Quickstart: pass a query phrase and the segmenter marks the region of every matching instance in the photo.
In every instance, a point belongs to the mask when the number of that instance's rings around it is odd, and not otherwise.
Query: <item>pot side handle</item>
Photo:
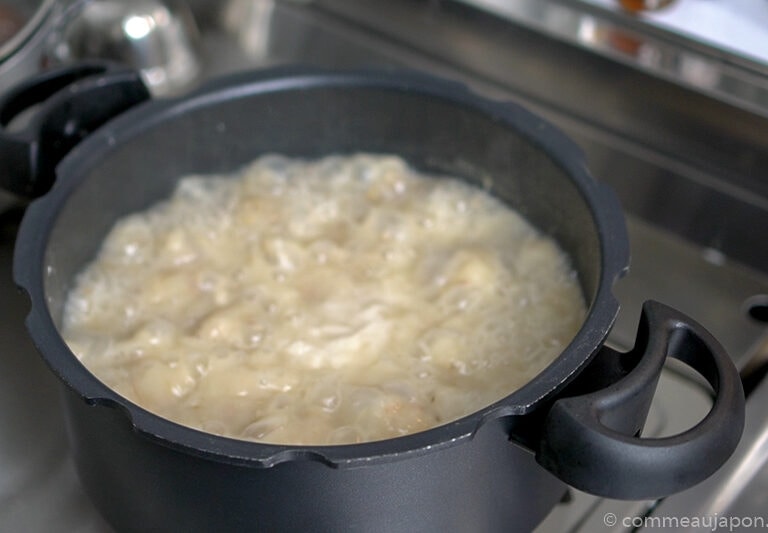
[[[55,180],[55,167],[68,152],[84,138],[110,119],[151,97],[138,72],[110,62],[95,61],[79,63],[38,73],[0,97],[0,187],[18,196],[30,199],[45,194]],[[32,114],[19,130],[9,129],[12,122],[24,112]]]
[[[708,478],[730,457],[739,442],[744,424],[744,393],[737,370],[721,345],[700,325],[678,311],[657,302],[645,302],[634,350],[620,354],[606,347],[596,356],[597,372],[587,369],[587,374],[598,374],[608,381],[620,374],[620,379],[601,389],[581,395],[562,398],[554,402],[545,419],[541,444],[535,456],[538,462],[568,484],[586,492],[605,497],[636,500],[660,498],[686,489]],[[658,438],[640,438],[640,434],[666,357],[678,359],[700,373],[713,388],[715,395],[711,410],[698,424],[680,434]]]

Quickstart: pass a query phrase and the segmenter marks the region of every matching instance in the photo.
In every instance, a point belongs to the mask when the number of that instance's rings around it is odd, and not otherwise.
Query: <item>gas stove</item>
[[[732,459],[709,480],[683,493],[658,501],[627,502],[598,498],[572,490],[537,529],[539,533],[652,530],[737,530],[768,523],[768,419],[763,406],[768,400],[768,384],[763,379],[768,363],[768,249],[760,241],[768,222],[768,183],[757,169],[768,168],[768,98],[768,69],[754,58],[738,56],[673,32],[652,20],[626,16],[601,1],[317,0],[313,1],[233,0],[224,2],[189,1],[200,31],[196,50],[204,78],[239,70],[288,63],[340,68],[367,66],[412,68],[455,79],[492,98],[516,100],[556,123],[584,148],[594,175],[614,187],[626,208],[632,253],[631,272],[615,286],[622,310],[608,343],[624,351],[632,346],[643,300],[654,299],[674,306],[702,323],[722,342],[741,371],[748,391],[746,433]],[[29,342],[22,322],[28,305],[11,282],[12,247],[23,206],[7,208],[0,214],[0,347],[0,531],[105,533],[109,530],[80,488],[69,453],[59,406],[58,385]],[[643,435],[671,435],[690,427],[706,413],[712,400],[707,388],[683,368],[666,368]],[[714,68],[703,79],[711,81],[717,73],[719,83],[699,83],[682,75],[670,57],[684,58]],[[663,60],[655,64],[640,52],[642,43],[654,43]]]

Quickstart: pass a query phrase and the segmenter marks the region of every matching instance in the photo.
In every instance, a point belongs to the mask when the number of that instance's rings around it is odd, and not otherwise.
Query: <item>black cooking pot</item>
[[[646,499],[686,489],[713,473],[733,452],[743,428],[744,399],[740,380],[726,352],[701,326],[674,310],[654,302],[645,304],[634,350],[622,354],[603,345],[619,309],[611,285],[628,267],[628,242],[621,210],[612,192],[588,175],[582,154],[571,141],[545,121],[514,104],[487,101],[456,84],[413,73],[276,70],[238,75],[212,84],[181,99],[142,102],[148,96],[135,73],[99,64],[44,74],[8,95],[0,104],[0,121],[4,124],[33,103],[43,102],[25,131],[3,134],[1,149],[5,185],[28,194],[41,194],[56,177],[51,191],[29,205],[16,242],[15,277],[32,302],[27,325],[38,350],[65,385],[65,405],[72,450],[83,485],[109,522],[121,531],[503,531],[532,529],[562,497],[568,485],[611,498]],[[383,441],[337,446],[292,446],[252,443],[215,436],[165,420],[118,396],[81,365],[59,335],[63,303],[77,272],[91,260],[116,218],[144,208],[169,195],[181,175],[232,172],[266,151],[306,157],[362,151],[399,154],[420,170],[457,175],[470,182],[481,183],[559,242],[573,259],[589,310],[584,325],[558,358],[528,384],[480,411],[427,431]],[[639,437],[665,358],[677,358],[699,372],[715,391],[710,414],[692,429],[672,437],[646,439]]]

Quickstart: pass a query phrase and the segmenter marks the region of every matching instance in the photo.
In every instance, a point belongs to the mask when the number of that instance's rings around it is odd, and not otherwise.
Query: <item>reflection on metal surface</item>
[[[7,40],[0,44],[0,91],[4,91],[22,79],[39,70],[44,61],[44,55],[50,42],[58,38],[59,33],[89,0],[40,0],[36,2],[21,0],[3,3],[3,8],[13,9],[22,18],[23,26]]]
[[[145,81],[153,93],[160,96],[175,94],[187,89],[198,79],[201,68],[197,55],[197,30],[185,3],[177,1],[145,0],[130,2],[122,0],[93,0],[86,5],[80,14],[65,28],[60,39],[53,43],[51,58],[58,63],[68,63],[81,59],[94,58],[109,59],[125,63],[140,70]]]
[[[768,3],[763,0],[679,0],[665,10],[640,13],[634,20],[644,28],[653,28],[672,33],[721,51],[724,55],[753,60],[768,65]],[[565,0],[598,6],[613,11],[618,11],[617,0]]]
[[[727,349],[740,369],[748,365],[764,336],[768,341],[768,329],[765,324],[752,320],[743,306],[749,299],[768,290],[768,279],[729,261],[717,265],[710,262],[707,251],[666,233],[656,231],[646,223],[633,219],[629,225],[630,246],[632,253],[629,281],[619,280],[614,291],[623,306],[613,330],[613,338],[628,348],[633,344],[642,304],[647,298],[662,301],[690,315],[710,330]],[[642,285],[633,282],[633,276],[643,280]]]
[[[679,35],[649,30],[633,20],[627,20],[611,12],[573,2],[550,0],[456,0],[540,31],[650,72],[656,75],[718,97],[724,100],[768,116],[768,67],[730,60],[719,50],[706,48]]]
[[[3,27],[0,31],[0,62],[4,61],[19,51],[44,24],[46,20],[49,20],[56,8],[55,0],[36,1],[38,2],[27,1],[3,2],[0,6],[0,17]]]
[[[223,15],[224,27],[236,36],[242,49],[251,60],[262,61],[268,57],[269,51],[270,36],[272,28],[272,18],[275,8],[275,0],[232,0],[226,4]]]

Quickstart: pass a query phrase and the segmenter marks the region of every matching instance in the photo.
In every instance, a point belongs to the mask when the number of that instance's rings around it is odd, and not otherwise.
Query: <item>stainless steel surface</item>
[[[641,23],[667,31],[709,47],[729,53],[739,58],[768,64],[768,49],[764,46],[768,38],[768,3],[762,0],[733,0],[721,1],[699,0],[694,1],[664,0],[655,0],[656,4],[668,3],[657,11],[647,11],[639,14]],[[617,12],[624,12],[620,0],[577,0]],[[655,3],[647,0],[648,4]]]
[[[699,320],[719,338],[742,369],[761,357],[768,335],[767,324],[749,317],[747,303],[768,295],[768,248],[760,242],[768,222],[768,183],[762,168],[768,168],[768,119],[757,110],[660,77],[551,34],[545,28],[491,14],[467,3],[433,0],[318,0],[312,1],[233,0],[217,3],[191,0],[201,32],[201,59],[205,77],[245,68],[292,62],[341,68],[361,66],[407,66],[454,78],[491,97],[518,100],[557,123],[584,147],[595,176],[615,187],[627,209],[633,257],[631,273],[615,287],[623,309],[609,342],[624,349],[632,342],[642,301],[651,297],[673,305]],[[61,532],[109,532],[79,487],[67,449],[64,427],[58,409],[57,384],[30,345],[21,322],[27,304],[10,282],[10,260],[16,216],[6,211],[0,222],[0,374],[0,531]],[[632,518],[659,513],[728,512],[753,514],[754,507],[768,499],[764,449],[766,419],[761,414],[767,384],[762,384],[748,401],[749,423],[740,450],[716,478],[666,502],[620,502],[574,493],[572,501],[559,505],[540,527],[539,532],[627,530],[605,526],[606,513]],[[647,435],[672,434],[700,420],[707,408],[708,391],[688,374],[672,367],[664,375],[647,427]],[[579,2],[537,0],[541,6],[575,5]],[[721,505],[725,486],[729,488],[727,505]]]
[[[51,40],[55,40],[58,33],[88,0],[18,0],[1,4],[22,13],[24,26],[8,40],[0,45],[0,90],[4,90],[35,71],[39,70]]]
[[[176,94],[190,88],[199,79],[201,68],[198,57],[197,28],[188,6],[181,0],[166,2],[159,0],[126,1],[122,0],[92,0],[71,20],[49,52],[49,58],[58,63],[65,64],[82,59],[95,58],[109,59],[129,65],[139,70],[145,82],[155,96],[166,96]]]
[[[12,27],[2,32],[3,38],[0,42],[0,62],[5,61],[22,48],[25,42],[29,40],[31,36],[39,30],[45,20],[48,19],[55,6],[55,0],[29,0],[25,1],[17,0],[15,1],[4,1],[0,3],[6,22]]]
[[[765,116],[768,112],[768,86],[765,76],[768,71],[768,4],[759,0],[730,0],[726,1],[683,0],[657,12],[634,15],[622,10],[617,0],[459,0],[465,3],[571,43],[696,90],[717,97]]]

